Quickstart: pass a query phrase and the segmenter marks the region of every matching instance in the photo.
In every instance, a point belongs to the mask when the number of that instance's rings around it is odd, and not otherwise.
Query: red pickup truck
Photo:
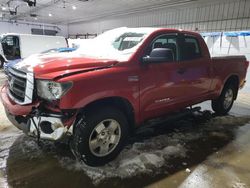
[[[43,139],[58,140],[67,134],[72,137],[71,146],[73,153],[80,159],[90,165],[102,165],[115,158],[122,149],[129,135],[136,128],[148,120],[162,116],[208,100],[212,100],[212,108],[218,115],[223,115],[230,111],[239,89],[244,86],[247,69],[249,64],[244,56],[238,56],[211,58],[207,47],[202,37],[197,33],[181,30],[158,28],[118,28],[104,33],[96,38],[89,41],[87,45],[72,53],[45,55],[28,58],[9,69],[8,80],[1,90],[1,98],[9,120],[17,127],[29,135]]]

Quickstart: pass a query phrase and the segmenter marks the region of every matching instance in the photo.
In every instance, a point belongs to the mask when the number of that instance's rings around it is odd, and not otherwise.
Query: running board
[[[158,126],[162,126],[163,123],[174,121],[179,119],[190,115],[194,115],[194,113],[202,114],[201,109],[201,107],[197,107],[193,108],[187,108],[181,111],[167,115],[167,116],[150,120],[145,122],[144,124],[137,128],[136,133],[146,132],[145,131],[145,129],[150,129],[154,128]]]

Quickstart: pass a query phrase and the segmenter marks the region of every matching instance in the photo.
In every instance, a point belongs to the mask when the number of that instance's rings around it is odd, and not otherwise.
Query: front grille
[[[32,103],[33,89],[33,73],[26,73],[13,68],[9,68],[8,73],[9,92],[8,93],[12,100],[13,99],[16,103],[21,104],[27,104]]]

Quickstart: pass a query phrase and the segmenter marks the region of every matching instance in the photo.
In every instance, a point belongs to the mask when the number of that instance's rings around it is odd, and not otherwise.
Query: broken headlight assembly
[[[36,81],[37,87],[37,92],[38,96],[44,99],[49,100],[55,100],[59,99],[72,87],[73,83],[71,82],[65,82],[61,83],[53,81],[47,80],[38,80]]]

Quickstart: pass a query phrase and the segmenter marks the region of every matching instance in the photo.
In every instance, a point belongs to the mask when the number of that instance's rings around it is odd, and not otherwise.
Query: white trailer
[[[41,53],[42,52],[50,49],[57,48],[61,48],[68,47],[68,45],[67,41],[64,37],[56,36],[37,35],[9,33],[7,34],[2,35],[1,39],[0,52],[0,66],[3,66],[3,63],[9,60],[23,59],[33,54]]]

